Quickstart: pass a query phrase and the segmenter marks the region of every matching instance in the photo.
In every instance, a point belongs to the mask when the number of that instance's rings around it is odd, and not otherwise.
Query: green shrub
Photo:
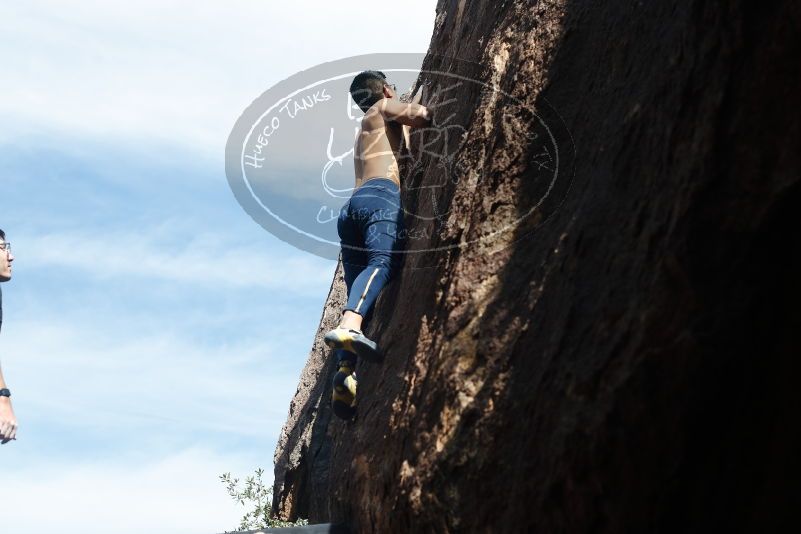
[[[244,488],[240,490],[239,479],[231,477],[230,472],[220,475],[221,482],[226,485],[227,492],[235,501],[246,508],[246,513],[242,518],[238,530],[262,529],[267,528],[301,526],[308,525],[308,520],[299,519],[295,522],[283,521],[271,515],[272,487],[265,487],[262,481],[263,469],[257,468],[254,476],[250,476],[245,479]]]

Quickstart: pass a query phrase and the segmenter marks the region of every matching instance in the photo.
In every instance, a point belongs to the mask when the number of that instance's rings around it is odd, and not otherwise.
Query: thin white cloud
[[[159,533],[221,532],[235,528],[243,512],[227,495],[217,475],[230,471],[241,478],[257,467],[266,468],[265,483],[272,481],[271,455],[297,383],[300,362],[306,356],[296,357],[281,350],[280,340],[241,340],[215,345],[189,338],[143,332],[138,327],[123,331],[111,329],[101,318],[90,324],[70,316],[62,317],[44,312],[36,319],[17,319],[3,332],[2,347],[8,378],[13,379],[16,411],[21,423],[18,440],[4,446],[3,484],[0,488],[0,500],[3,504],[3,532],[22,534],[55,531],[65,534],[154,532]],[[56,458],[28,449],[46,435],[49,441],[65,440]],[[253,442],[247,453],[225,450],[228,443]],[[171,444],[197,441],[198,449],[177,450]],[[69,428],[69,433],[54,432],[54,428]],[[99,459],[86,461],[96,453]]]
[[[167,237],[165,228],[143,228],[133,232],[115,234],[108,232],[93,234],[81,232],[71,232],[15,236],[18,270],[23,263],[40,267],[70,268],[77,269],[103,280],[136,277],[190,284],[214,285],[223,288],[266,288],[294,294],[314,295],[330,283],[335,268],[333,261],[324,259],[286,247],[282,254],[275,253],[276,247],[267,248],[262,245],[234,244],[229,236],[209,233],[197,234],[180,243],[180,233]]]
[[[244,509],[228,496],[218,476],[227,471],[240,478],[251,474],[257,466],[247,457],[199,448],[178,451],[168,456],[144,460],[130,457],[81,463],[56,463],[40,459],[36,466],[18,470],[4,466],[0,497],[3,507],[1,531],[16,534],[40,534],[48,532],[63,534],[142,534],[214,534],[237,528]],[[272,480],[271,467],[262,465],[265,469],[264,482]]]
[[[4,370],[13,379],[17,414],[21,422],[19,444],[25,440],[26,421],[71,421],[72,426],[99,433],[120,433],[120,437],[135,435],[145,429],[157,434],[190,436],[205,432],[216,432],[270,442],[279,432],[287,413],[289,402],[295,391],[299,374],[297,367],[305,358],[305,353],[294,355],[282,352],[267,340],[234,341],[217,345],[173,335],[131,329],[127,332],[112,330],[99,318],[89,326],[68,318],[51,317],[16,322],[3,333]]]
[[[294,2],[236,0],[213,2],[143,0],[139,2],[34,0],[24,2],[4,2],[0,7],[0,54],[4,63],[0,86],[0,116],[5,116],[2,137],[15,138],[25,133],[40,134],[43,130],[98,137],[167,142],[194,148],[198,154],[222,154],[225,140],[236,118],[252,100],[274,83],[315,64],[357,54],[380,52],[425,52],[431,38],[436,1],[432,0],[409,0],[402,5],[382,4],[371,6],[366,17],[364,2],[319,3],[310,0]]]

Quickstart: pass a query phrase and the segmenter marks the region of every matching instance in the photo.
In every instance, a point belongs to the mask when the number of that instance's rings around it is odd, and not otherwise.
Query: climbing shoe
[[[341,419],[350,420],[355,416],[356,410],[356,390],[357,386],[356,375],[352,368],[347,365],[350,362],[342,362],[334,376],[333,381],[332,408],[335,415]]]
[[[373,362],[379,362],[383,359],[376,343],[364,336],[362,332],[357,330],[338,327],[325,334],[324,340],[327,346],[334,349],[342,349],[356,354],[361,357]]]

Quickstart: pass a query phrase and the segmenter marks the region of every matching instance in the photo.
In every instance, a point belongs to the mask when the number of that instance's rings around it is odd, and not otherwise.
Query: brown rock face
[[[284,517],[299,518],[325,518],[328,514],[328,497],[329,465],[332,443],[329,433],[329,426],[332,416],[329,402],[332,394],[331,378],[336,370],[334,356],[323,341],[324,333],[338,324],[342,308],[346,303],[346,293],[341,264],[337,268],[324,308],[322,316],[306,366],[302,372],[298,389],[290,405],[289,416],[279,438],[274,458],[275,473],[273,509]]]
[[[464,136],[455,141],[453,167],[443,166],[424,144],[444,148],[425,131],[415,140],[419,163],[405,165],[404,206],[413,213],[439,213],[436,219],[413,218],[410,227],[426,237],[411,241],[403,272],[380,297],[370,332],[387,353],[384,365],[359,363],[359,419],[347,425],[329,416],[330,357],[314,350],[276,455],[276,508],[283,516],[346,522],[356,532],[776,532],[796,523],[801,505],[801,389],[796,384],[801,373],[801,118],[801,3],[611,2],[586,1],[506,2],[440,0],[430,52],[424,64],[436,92],[454,71],[489,85],[466,87],[452,101],[442,100],[435,113],[465,126]],[[564,126],[554,142],[562,159],[545,161],[562,172],[555,190],[547,188],[542,139],[524,109]],[[320,330],[332,325],[342,304],[341,286],[329,299]]]

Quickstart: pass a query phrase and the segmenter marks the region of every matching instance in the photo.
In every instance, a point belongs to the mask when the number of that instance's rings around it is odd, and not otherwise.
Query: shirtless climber
[[[356,380],[354,371],[358,356],[373,362],[381,362],[382,354],[376,343],[362,333],[363,324],[369,321],[373,306],[381,290],[397,271],[403,245],[403,214],[400,195],[400,174],[397,160],[403,137],[408,148],[410,127],[423,127],[431,124],[432,112],[418,103],[422,100],[422,85],[409,104],[398,100],[395,86],[387,83],[385,75],[379,71],[364,71],[355,77],[350,87],[350,95],[365,113],[354,147],[355,187],[351,197],[342,208],[338,220],[338,232],[341,242],[341,253],[348,298],[339,326],[325,334],[325,343],[336,350],[338,370],[334,377],[333,411],[339,418],[350,419],[355,415]]]

